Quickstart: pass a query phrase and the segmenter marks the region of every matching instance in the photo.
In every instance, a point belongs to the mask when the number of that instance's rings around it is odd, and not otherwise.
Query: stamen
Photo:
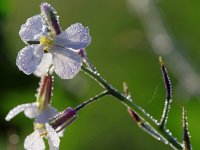
[[[45,130],[44,132],[40,133],[40,136],[43,137],[47,136],[47,131]]]
[[[44,51],[48,51],[50,47],[53,43],[53,39],[45,37],[46,36],[41,36],[40,39],[40,43],[45,46],[44,49]]]
[[[34,129],[39,131],[41,137],[43,137],[47,136],[47,132],[45,128],[45,125],[43,124],[38,123],[34,123]]]
[[[41,44],[45,45],[46,43],[46,39],[48,39],[44,36],[41,36],[40,41]]]
[[[37,129],[35,130],[40,129],[44,128],[44,124],[38,123],[34,123],[34,129]]]

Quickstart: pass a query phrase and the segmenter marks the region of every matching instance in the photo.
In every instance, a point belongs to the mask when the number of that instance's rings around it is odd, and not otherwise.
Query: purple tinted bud
[[[165,66],[164,61],[163,62],[162,57],[159,57],[159,60],[161,65],[161,69],[163,76],[164,81],[166,90],[166,98],[169,102],[172,97],[172,88],[170,80],[168,76],[167,70]]]
[[[55,130],[58,132],[60,131],[72,123],[77,117],[76,113],[77,115],[77,113],[75,109],[68,107],[70,108],[68,108],[63,111],[59,113],[50,120],[50,124],[54,129]]]
[[[37,101],[39,105],[38,107],[39,111],[43,110],[44,109],[49,105],[51,101],[52,91],[52,77],[49,75],[44,75],[41,79],[39,86],[37,97]]]
[[[42,3],[40,6],[41,10],[41,14],[44,19],[46,24],[47,24],[51,32],[55,35],[56,35],[60,34],[62,30],[61,29],[60,24],[59,26],[59,21],[58,17],[59,18],[56,11],[50,4],[46,3]]]
[[[138,123],[142,121],[139,115],[129,107],[128,108],[128,112],[130,115],[132,119]]]

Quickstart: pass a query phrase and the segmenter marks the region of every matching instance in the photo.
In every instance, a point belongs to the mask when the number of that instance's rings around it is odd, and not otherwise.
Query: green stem
[[[169,145],[175,149],[179,149],[180,150],[182,149],[182,145],[168,132],[164,129],[160,128],[159,124],[147,113],[139,106],[134,102],[133,102],[131,98],[126,96],[120,92],[116,89],[103,78],[97,71],[93,71],[83,66],[82,67],[81,69],[91,77],[99,83],[102,87],[108,91],[109,91],[110,95],[111,95],[121,102],[126,106],[128,106],[130,107],[149,123],[152,127],[153,128],[165,138],[169,143]]]
[[[103,92],[95,96],[84,102],[76,107],[76,111],[78,112],[79,111],[86,106],[94,102],[95,101],[96,101],[105,96],[109,95],[109,91],[103,91]]]

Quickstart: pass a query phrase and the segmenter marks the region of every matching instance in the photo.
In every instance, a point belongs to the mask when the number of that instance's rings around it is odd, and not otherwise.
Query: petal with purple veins
[[[38,104],[36,103],[32,103],[32,104],[29,108],[24,110],[25,117],[26,115],[27,117],[32,119],[37,117],[38,115]]]
[[[16,65],[18,66],[19,70],[23,71],[25,74],[29,75],[33,73],[36,69],[37,67],[40,63],[42,59],[44,51],[43,53],[43,46],[41,45],[30,45],[23,48],[23,49],[18,52],[18,55],[16,61]]]
[[[46,26],[45,26],[41,16],[39,15],[35,15],[37,16],[34,16],[28,19],[25,24],[22,25],[20,30],[19,33],[20,36],[22,40],[26,43],[28,41],[39,41],[40,36],[43,34],[45,34],[46,30]]]
[[[30,118],[33,118],[38,114],[34,112],[36,111],[31,111],[36,109],[34,108],[37,108],[37,104],[35,103],[28,103],[26,104],[22,104],[17,106],[10,110],[6,117],[5,118],[6,121],[9,121],[17,115],[22,112],[25,111],[25,115]],[[29,112],[29,113],[26,112],[30,111]]]
[[[43,56],[41,63],[37,66],[37,68],[34,73],[36,76],[40,77],[44,75],[48,72],[48,70],[52,63],[52,54],[50,53],[44,53]]]
[[[58,111],[54,108],[50,106],[49,105],[46,109],[42,110],[38,116],[37,117],[35,121],[36,122],[42,124],[47,123],[48,122],[50,118],[55,117],[53,116],[57,115],[57,113]]]
[[[45,150],[45,145],[43,140],[42,137],[41,138],[38,130],[35,130],[33,133],[27,136],[24,142],[24,148],[27,150]]]
[[[47,137],[50,149],[51,150],[58,150],[59,148],[60,140],[58,135],[55,131],[50,125],[46,123],[45,125],[46,127],[47,133]]]
[[[64,31],[56,37],[55,38],[55,45],[57,45],[63,47],[75,49],[75,50],[87,47],[90,43],[91,42],[91,38],[89,34],[89,29],[81,24],[79,23],[75,23],[77,24],[74,24],[69,27]]]
[[[63,79],[70,79],[72,78],[80,71],[82,63],[82,59],[79,54],[75,52],[68,49],[66,49],[54,46],[53,51],[52,49],[53,59],[54,70],[59,77]]]

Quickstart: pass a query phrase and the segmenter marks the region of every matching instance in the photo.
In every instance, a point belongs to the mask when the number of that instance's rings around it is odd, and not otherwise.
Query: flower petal
[[[53,61],[54,69],[56,73],[60,78],[65,79],[70,79],[74,77],[79,71],[81,67],[82,63],[82,59],[79,54],[71,50],[58,47],[54,47],[54,50],[52,50],[53,57]]]
[[[50,118],[54,117],[58,112],[56,109],[50,106],[44,110],[40,112],[39,116],[37,116],[36,121],[38,123],[39,123],[43,124],[48,122]]]
[[[40,77],[46,74],[47,73],[49,68],[52,63],[52,54],[50,53],[44,53],[43,56],[41,63],[38,65],[34,73],[36,76]]]
[[[34,16],[28,19],[25,24],[22,25],[20,30],[19,33],[19,34],[21,38],[24,42],[29,41],[39,41],[39,37],[43,34],[44,34],[46,30],[46,26],[44,24],[41,16],[39,15],[35,15],[37,16]]]
[[[79,23],[75,23],[77,24],[74,24],[69,27],[64,31],[56,37],[55,38],[55,45],[57,45],[63,47],[75,49],[77,50],[78,49],[87,47],[90,43],[91,42],[91,38],[89,34],[89,29],[81,24]]]
[[[66,129],[66,128],[62,130],[57,133],[59,137],[63,137],[64,133]]]
[[[27,117],[33,119],[34,117],[35,119],[37,115],[38,117],[38,104],[37,103],[33,103],[33,105],[27,109],[24,110],[25,117],[26,115]]]
[[[32,73],[36,70],[37,67],[40,63],[42,59],[43,53],[43,46],[41,45],[36,45],[38,46],[32,45],[28,45],[30,46],[27,46],[20,51],[19,51],[16,61],[16,65],[18,66],[19,70],[23,71],[24,73],[28,75]]]
[[[22,104],[15,107],[11,110],[9,112],[5,118],[6,121],[10,121],[10,120],[21,112],[26,111],[28,111],[36,108],[34,107],[37,107],[37,103],[28,103],[26,104]],[[36,112],[32,112],[32,114],[29,113],[29,115],[26,114],[27,117],[32,118],[36,116],[37,114],[34,113]]]
[[[45,124],[47,132],[47,137],[50,148],[50,150],[58,150],[59,148],[60,140],[58,135],[52,127],[47,123]]]
[[[45,145],[43,140],[38,131],[39,130],[35,130],[33,133],[27,136],[24,142],[24,148],[27,150],[43,150],[45,149]]]

